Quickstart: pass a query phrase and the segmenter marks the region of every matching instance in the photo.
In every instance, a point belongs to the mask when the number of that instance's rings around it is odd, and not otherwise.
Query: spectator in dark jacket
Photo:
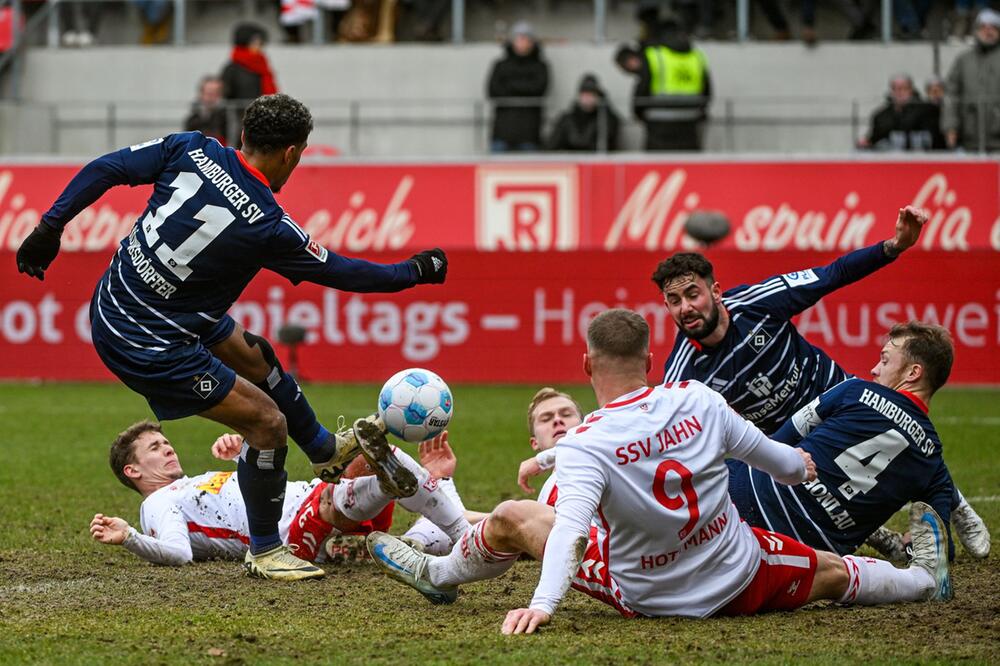
[[[912,79],[907,75],[896,75],[890,81],[890,91],[886,104],[873,113],[868,134],[859,141],[859,147],[883,151],[914,151],[941,150],[945,148],[944,137],[940,129],[940,107],[923,101],[915,90]]]
[[[491,139],[492,152],[523,151],[538,150],[541,144],[540,134],[543,111],[543,98],[548,88],[549,70],[547,62],[542,59],[540,47],[529,23],[521,21],[513,26],[510,39],[505,45],[505,56],[494,63],[488,82],[488,97],[496,101]]]
[[[258,24],[248,22],[237,24],[233,34],[233,48],[230,61],[222,71],[223,95],[228,104],[230,115],[229,126],[233,133],[230,137],[229,143],[237,147],[241,146],[242,115],[245,109],[257,97],[278,92],[274,76],[263,50],[267,40],[267,31]]]
[[[711,79],[704,54],[693,46],[687,34],[676,20],[668,18],[662,21],[657,34],[648,41],[641,52],[618,51],[619,62],[628,63],[622,67],[636,76],[633,98],[633,112],[646,126],[645,150],[672,150],[699,151],[702,146],[702,131],[712,93]]]
[[[202,78],[199,85],[198,98],[192,106],[191,112],[184,122],[184,131],[200,131],[205,135],[216,139],[226,146],[228,141],[227,122],[227,112],[222,99],[222,80],[218,77],[209,75]]]
[[[592,74],[585,74],[581,81],[577,98],[572,107],[561,115],[556,122],[546,146],[551,151],[575,151],[604,152],[617,150],[620,119],[609,103],[604,92],[600,87],[597,78]]]

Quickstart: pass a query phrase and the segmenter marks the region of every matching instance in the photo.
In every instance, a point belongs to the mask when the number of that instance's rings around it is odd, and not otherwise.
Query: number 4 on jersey
[[[849,500],[857,494],[863,494],[872,490],[877,484],[877,477],[908,445],[907,439],[897,431],[892,429],[846,449],[834,461],[849,479],[838,487],[843,496]]]
[[[169,247],[165,242],[155,249],[156,256],[182,281],[187,279],[192,271],[187,265],[234,221],[235,216],[225,208],[213,205],[205,205],[192,218],[201,223],[188,238],[175,249]],[[193,172],[180,172],[169,186],[175,190],[167,203],[152,211],[143,219],[141,225],[147,245],[151,250],[160,239],[159,228],[189,200],[196,194],[203,184],[203,180]]]

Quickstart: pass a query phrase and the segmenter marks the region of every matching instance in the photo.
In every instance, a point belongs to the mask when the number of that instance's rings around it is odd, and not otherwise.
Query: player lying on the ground
[[[502,628],[505,633],[529,633],[548,622],[570,585],[615,607],[626,617],[676,615],[699,617],[748,614],[775,609],[793,609],[820,598],[863,604],[950,598],[945,526],[929,506],[915,502],[910,512],[915,564],[899,570],[887,562],[815,550],[786,536],[752,528],[741,521],[728,495],[726,457],[738,457],[787,485],[815,478],[815,468],[807,452],[773,441],[731,409],[719,395],[694,380],[649,388],[644,380],[651,365],[648,325],[640,315],[626,310],[609,310],[597,316],[588,328],[584,366],[601,407],[568,432],[557,447],[558,496],[555,509],[533,501],[507,501],[465,534],[447,557],[427,557],[388,535],[373,532],[367,539],[374,558],[389,575],[414,587],[435,603],[454,602],[459,584],[497,576],[509,569],[522,551],[543,559],[542,574],[530,607],[509,612]]]
[[[857,281],[894,261],[897,256],[915,244],[927,219],[926,213],[910,205],[899,211],[894,238],[846,254],[828,265],[775,276],[753,285],[741,285],[723,292],[710,262],[698,253],[678,253],[659,263],[651,278],[662,292],[664,302],[679,331],[664,370],[664,382],[696,379],[720,393],[733,408],[768,434],[774,433],[795,413],[850,376],[822,350],[810,344],[796,329],[791,319],[837,289]],[[985,557],[989,551],[989,533],[984,523],[956,488],[951,511],[954,530],[967,551],[975,557]]]
[[[237,558],[245,556],[249,540],[246,510],[238,486],[243,474],[236,472],[209,472],[191,477],[185,476],[175,451],[157,423],[143,421],[132,425],[117,437],[110,450],[110,464],[118,480],[144,497],[140,509],[141,534],[121,518],[96,514],[90,527],[93,538],[103,543],[121,545],[134,554],[157,564],[174,565],[215,558]],[[323,543],[331,534],[366,533],[375,528],[386,529],[391,523],[394,498],[405,508],[428,518],[445,534],[457,539],[469,528],[452,486],[438,480],[436,474],[450,475],[455,465],[431,456],[425,469],[403,451],[396,451],[397,458],[413,472],[419,482],[416,494],[400,499],[385,491],[377,476],[369,475],[328,483],[318,479],[286,483],[279,528],[282,539],[299,558],[315,562],[323,551]],[[228,461],[240,455],[243,443],[238,435],[223,435],[212,446],[214,456]],[[363,475],[364,460],[360,455],[350,469]]]
[[[261,268],[276,272],[295,284],[304,281],[351,292],[395,292],[425,283],[444,283],[448,263],[441,249],[424,251],[401,263],[381,264],[338,256],[311,240],[274,199],[297,166],[314,123],[307,107],[285,94],[258,97],[243,116],[242,149],[235,150],[197,132],[179,133],[104,155],[89,163],[75,176],[17,251],[18,270],[41,280],[58,253],[62,231],[71,220],[113,186],[154,184],[147,206],[97,285],[91,302],[90,321],[94,347],[104,364],[128,387],[144,396],[160,421],[198,415],[224,424],[243,435],[245,451],[238,463],[249,528],[248,573],[265,578],[296,579],[322,575],[322,571],[290,555],[282,545],[278,528],[286,479],[284,464],[289,436],[304,450],[319,478],[334,483],[380,423],[356,421],[353,427],[369,433],[332,433],[321,425],[294,378],[284,371],[267,339],[244,331],[226,312]],[[385,461],[369,452],[369,462],[386,470],[395,495],[414,493],[417,484],[409,470],[382,448]]]
[[[921,500],[931,505],[946,524],[949,520],[954,487],[943,459],[941,441],[928,415],[932,396],[948,379],[954,354],[951,337],[944,327],[916,322],[894,325],[872,371],[874,382],[853,378],[836,385],[800,410],[774,435],[774,439],[803,448],[813,456],[819,474],[814,482],[788,487],[776,485],[763,474],[737,461],[730,461],[730,494],[742,518],[752,525],[787,534],[808,545],[844,554],[851,553],[908,501]],[[906,559],[901,538],[892,551],[893,559]]]

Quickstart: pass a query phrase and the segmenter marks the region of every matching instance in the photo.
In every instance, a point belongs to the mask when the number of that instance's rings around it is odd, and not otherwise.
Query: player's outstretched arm
[[[126,521],[118,517],[108,516],[98,513],[93,518],[90,525],[90,533],[93,539],[98,542],[110,545],[121,545],[129,535],[130,527]]]
[[[531,493],[534,491],[533,487],[528,483],[529,479],[539,475],[554,468],[555,464],[555,449],[547,449],[520,463],[517,480],[518,484],[523,491]]]

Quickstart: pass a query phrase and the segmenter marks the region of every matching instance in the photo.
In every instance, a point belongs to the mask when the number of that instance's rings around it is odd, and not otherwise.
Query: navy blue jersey
[[[295,282],[308,281],[353,292],[393,292],[415,285],[416,273],[410,262],[384,265],[335,255],[315,242],[277,204],[264,175],[247,163],[240,153],[196,132],[175,134],[105,155],[88,164],[71,182],[41,222],[60,229],[112,186],[154,184],[146,209],[122,243],[95,294],[95,312],[114,333],[134,346],[153,350],[177,343],[185,344],[211,331],[259,270],[267,268]]]
[[[788,535],[808,544],[842,554],[851,553],[908,501],[927,501],[947,524],[950,519],[954,483],[942,458],[941,442],[926,412],[926,406],[915,396],[860,379],[849,379],[820,396],[796,413],[773,437],[777,440],[803,448],[811,454],[818,470],[815,481],[789,487],[774,483],[765,473],[749,469],[749,494],[755,511],[768,529]]]
[[[849,376],[825,352],[806,341],[790,320],[834,290],[859,280],[891,262],[881,243],[846,254],[826,266],[775,276],[754,285],[742,285],[724,292],[722,301],[730,316],[730,324],[723,340],[709,349],[679,333],[665,365],[664,382],[695,379],[722,394],[731,407],[766,433],[773,433],[800,408]]]

